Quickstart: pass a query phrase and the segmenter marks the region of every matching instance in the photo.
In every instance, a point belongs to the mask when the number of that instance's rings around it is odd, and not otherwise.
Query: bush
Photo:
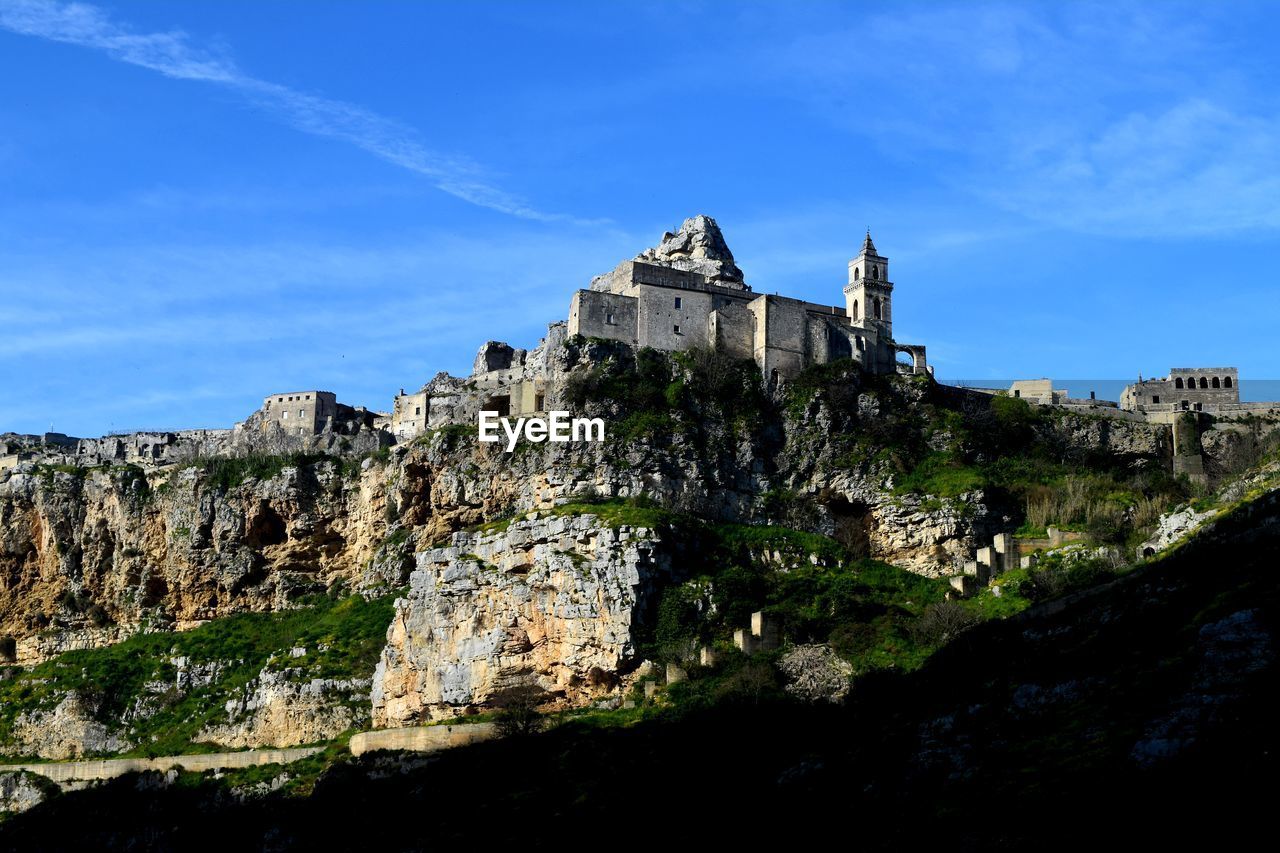
[[[920,644],[928,646],[940,646],[950,641],[981,620],[973,611],[957,602],[951,601],[936,602],[926,608],[911,626],[912,635]]]
[[[503,737],[521,737],[535,734],[543,728],[544,719],[538,709],[543,697],[542,693],[535,685],[520,685],[506,690],[495,697],[492,704],[498,709],[494,718],[495,726],[499,735]]]

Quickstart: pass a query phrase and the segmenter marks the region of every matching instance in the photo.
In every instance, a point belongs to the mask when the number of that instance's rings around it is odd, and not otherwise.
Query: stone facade
[[[1142,380],[1123,389],[1120,404],[1122,409],[1143,412],[1193,411],[1213,412],[1224,406],[1232,406],[1240,403],[1238,370],[1233,367],[1214,368],[1172,368],[1166,378]]]
[[[261,411],[263,415],[261,426],[265,429],[277,424],[287,435],[315,435],[329,428],[332,420],[337,415],[337,403],[335,393],[324,391],[312,390],[308,391],[279,393],[266,397]]]
[[[413,439],[425,431],[429,420],[429,396],[425,390],[407,395],[402,388],[394,401],[390,428],[397,441],[401,442]]]
[[[869,232],[857,257],[850,261],[844,306],[818,304],[783,296],[757,294],[744,282],[714,220],[701,215],[685,221],[678,235],[665,234],[663,244],[593,280],[589,289],[577,291],[571,299],[568,334],[622,341],[634,346],[675,352],[701,346],[755,359],[767,379],[793,376],[807,366],[847,357],[856,360],[870,373],[891,373],[897,370],[896,353],[905,351],[912,359],[905,372],[926,373],[925,347],[897,345],[892,338],[892,284],[888,279],[888,259],[877,252]]]

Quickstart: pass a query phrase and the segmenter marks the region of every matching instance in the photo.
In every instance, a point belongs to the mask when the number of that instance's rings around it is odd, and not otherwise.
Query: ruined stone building
[[[1124,410],[1143,412],[1195,411],[1216,412],[1226,407],[1233,408],[1240,404],[1238,372],[1236,368],[1172,368],[1166,378],[1142,380],[1126,387],[1122,393],[1120,404]]]
[[[338,412],[335,393],[324,391],[312,390],[308,391],[279,393],[266,397],[261,411],[263,416],[261,424],[264,429],[277,424],[287,435],[314,435],[331,427],[331,422]]]
[[[872,373],[896,373],[898,352],[910,356],[909,372],[926,373],[925,347],[897,344],[893,337],[893,285],[889,278],[888,258],[879,254],[868,233],[857,256],[849,262],[844,305],[824,305],[793,298],[753,292],[735,262],[714,219],[699,215],[686,221],[677,233],[665,233],[660,244],[592,281],[589,289],[576,291],[571,302],[567,333],[624,342],[671,352],[704,346],[757,362],[766,378],[791,377],[807,366],[851,357]]]

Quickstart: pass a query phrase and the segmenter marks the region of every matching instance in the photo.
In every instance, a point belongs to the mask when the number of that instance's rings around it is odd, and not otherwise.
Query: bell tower
[[[885,338],[892,340],[892,297],[893,285],[888,278],[888,259],[878,254],[868,229],[863,245],[858,255],[849,262],[848,282],[844,289],[847,315],[854,326],[877,329]]]

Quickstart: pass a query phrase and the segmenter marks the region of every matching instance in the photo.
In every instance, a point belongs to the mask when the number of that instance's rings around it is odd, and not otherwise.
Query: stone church
[[[870,373],[928,372],[924,347],[896,343],[892,333],[894,287],[889,278],[888,258],[879,254],[868,232],[857,256],[849,262],[844,305],[824,305],[793,298],[753,292],[735,262],[714,219],[702,215],[687,219],[677,233],[665,233],[660,244],[592,281],[589,289],[576,291],[569,310],[568,334],[622,341],[637,346],[673,351],[706,346],[744,358],[754,358],[767,379],[793,376],[805,367],[851,356]],[[908,354],[911,364],[898,367],[899,352]]]

